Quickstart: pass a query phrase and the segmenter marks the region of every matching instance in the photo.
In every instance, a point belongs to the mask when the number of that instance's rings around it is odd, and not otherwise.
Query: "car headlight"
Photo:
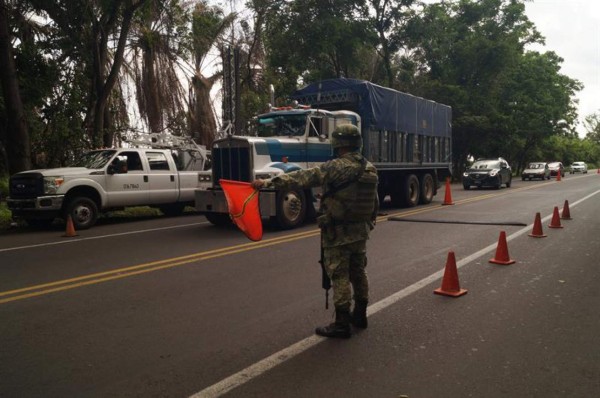
[[[463,175],[463,177],[467,177],[470,175],[466,172],[464,172]]]
[[[494,177],[495,176],[496,176],[499,171],[498,169],[494,169],[490,171],[490,176]]]
[[[60,176],[61,177],[55,176],[47,176],[49,177],[44,177],[44,194],[50,194],[48,195],[56,194],[58,190],[58,188],[62,185],[64,181],[64,177]]]

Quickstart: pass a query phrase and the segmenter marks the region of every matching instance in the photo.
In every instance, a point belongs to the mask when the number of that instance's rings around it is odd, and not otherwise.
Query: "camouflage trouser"
[[[335,247],[324,248],[324,255],[326,270],[332,282],[333,294],[333,301],[336,309],[350,310],[353,289],[355,300],[368,301],[369,295],[368,279],[366,272],[367,259],[366,256],[366,241],[362,240],[357,242]]]

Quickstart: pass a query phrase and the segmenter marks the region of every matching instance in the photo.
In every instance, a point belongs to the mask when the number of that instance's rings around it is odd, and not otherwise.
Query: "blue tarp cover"
[[[384,87],[362,80],[341,78],[325,80],[311,84],[297,91],[292,95],[292,99],[308,102],[314,108],[322,107],[328,110],[338,110],[345,109],[355,111],[361,116],[363,129],[382,130],[432,136],[451,137],[451,130],[452,112],[449,106]],[[344,106],[337,109],[335,101]]]

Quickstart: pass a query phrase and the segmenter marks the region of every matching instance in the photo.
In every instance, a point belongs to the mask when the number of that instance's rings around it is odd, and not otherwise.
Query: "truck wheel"
[[[303,223],[305,219],[306,211],[306,197],[303,191],[287,190],[289,191],[281,191],[277,193],[277,215],[276,217],[278,226],[283,229],[291,229]]]
[[[378,195],[379,203],[380,207],[382,207],[384,203],[387,193],[382,183],[381,183],[379,184],[378,185]]]
[[[232,224],[231,218],[230,218],[229,214],[223,213],[206,213],[205,216],[208,221],[212,224],[216,226],[224,226]]]
[[[434,194],[434,187],[435,189],[433,177],[428,172],[421,177],[420,182],[420,204],[428,204],[432,201]]]
[[[420,192],[419,181],[415,174],[411,174],[402,178],[400,185],[395,188],[391,195],[392,205],[396,207],[412,207],[416,206],[419,202]]]
[[[88,197],[75,197],[68,202],[65,208],[64,216],[65,221],[70,214],[72,219],[74,228],[76,229],[83,230],[87,229],[95,225],[98,215],[98,209],[96,203]]]

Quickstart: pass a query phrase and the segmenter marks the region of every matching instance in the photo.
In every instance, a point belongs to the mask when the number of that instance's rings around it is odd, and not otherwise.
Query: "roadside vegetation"
[[[5,199],[8,194],[8,176],[0,176],[0,229],[5,229],[10,226],[11,218],[11,212],[7,209]]]

